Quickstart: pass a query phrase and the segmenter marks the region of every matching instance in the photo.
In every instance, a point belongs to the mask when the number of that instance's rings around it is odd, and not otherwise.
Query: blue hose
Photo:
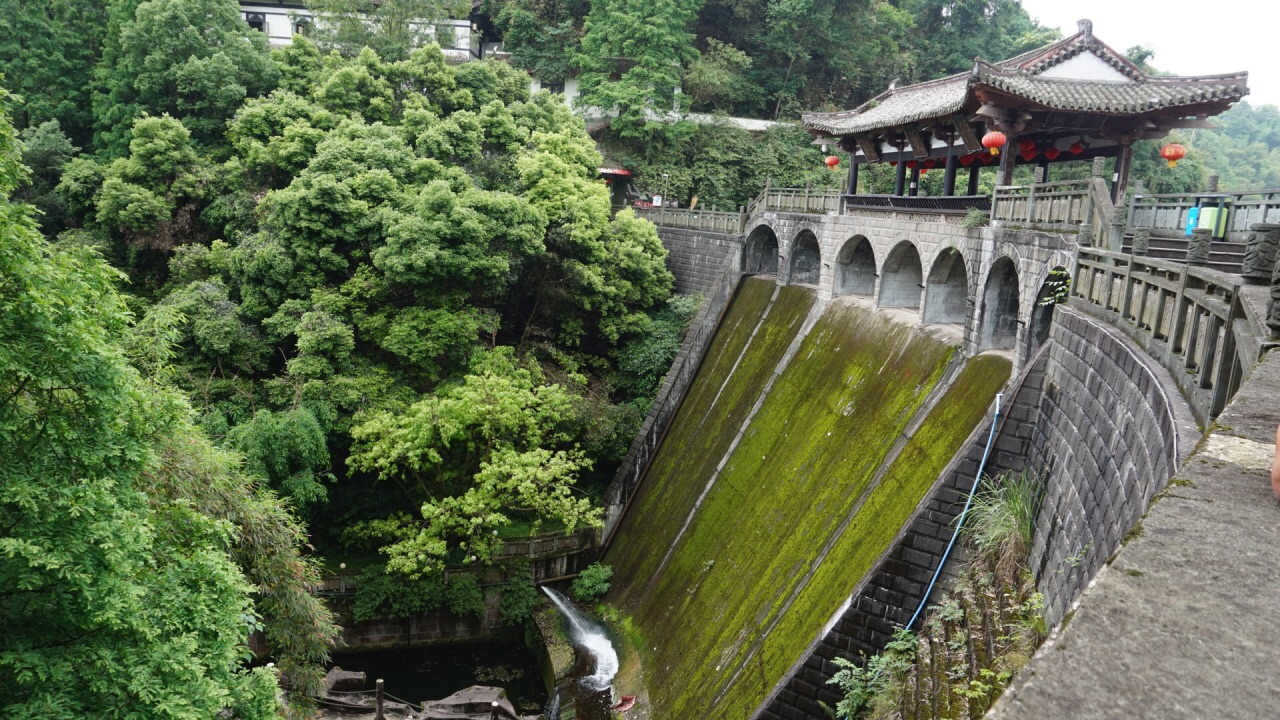
[[[998,393],[995,400],[995,412],[992,422],[987,443],[970,492],[966,501],[964,508],[957,519],[955,530],[915,613],[903,629],[910,630],[924,609],[943,570],[962,529],[965,518],[978,488],[993,442],[1001,410],[1002,393]]]

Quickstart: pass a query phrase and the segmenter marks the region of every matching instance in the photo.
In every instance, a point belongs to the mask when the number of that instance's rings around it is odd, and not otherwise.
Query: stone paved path
[[[1280,414],[1280,352],[1270,352],[1143,521],[1141,533],[1128,542],[1083,595],[1069,623],[1044,645],[987,717],[999,719],[1280,718],[1280,505],[1273,497],[1268,476]]]

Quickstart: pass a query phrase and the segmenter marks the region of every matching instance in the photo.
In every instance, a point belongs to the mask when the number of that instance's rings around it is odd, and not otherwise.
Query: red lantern
[[[936,166],[936,159],[932,158],[929,158],[924,161],[924,166],[927,168],[932,168]]]
[[[999,154],[999,148],[1004,146],[1007,142],[1007,138],[1002,132],[996,131],[992,131],[985,134],[982,139],[982,146],[990,150],[990,154],[994,156]]]
[[[1086,148],[1080,141],[1078,141],[1069,146],[1068,151],[1077,156],[1084,152]]]
[[[959,157],[958,161],[962,166],[969,167],[974,161],[976,159],[976,155],[972,154],[968,154]]]
[[[917,162],[914,160],[910,160],[906,162],[906,167],[909,169],[915,169],[917,166]]]
[[[1035,151],[1035,144],[1034,140],[1027,138],[1023,138],[1018,141],[1020,151],[1024,153]]]
[[[1028,150],[1024,150],[1020,152],[1020,157],[1026,162],[1032,161],[1036,157],[1037,153],[1034,148]]]
[[[989,165],[996,160],[993,155],[985,154],[980,156],[982,161],[984,165]]]
[[[831,169],[835,169],[839,165],[840,161],[840,157],[833,155],[825,157],[824,163],[827,167]]]
[[[1187,150],[1183,145],[1174,143],[1162,147],[1160,151],[1160,156],[1164,159],[1168,161],[1168,167],[1172,168],[1176,167],[1177,162],[1186,156]]]
[[[1060,156],[1061,152],[1059,149],[1054,146],[1050,146],[1044,150],[1044,155],[1047,159],[1051,161],[1056,160]]]
[[[892,167],[896,167],[898,163],[897,161],[890,161],[889,164]]]
[[[921,170],[921,175],[927,174],[927,173],[929,170],[930,169],[926,167]]]

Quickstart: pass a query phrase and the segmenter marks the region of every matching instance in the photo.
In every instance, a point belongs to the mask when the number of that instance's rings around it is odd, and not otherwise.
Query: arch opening
[[[837,268],[834,285],[834,295],[862,295],[871,296],[875,295],[876,275],[876,262],[873,247],[868,239],[860,235],[855,235],[846,242],[837,257]]]
[[[790,256],[790,275],[789,282],[795,284],[819,285],[821,270],[821,253],[816,236],[810,230],[802,230],[798,235],[792,245]]]
[[[1000,257],[992,266],[983,291],[983,310],[979,344],[981,349],[1014,349],[1017,339],[1018,309],[1018,275],[1013,261],[1007,257]]]
[[[779,245],[777,237],[773,230],[766,225],[760,225],[751,232],[747,239],[743,256],[743,271],[752,274],[772,274],[778,271],[778,251]]]
[[[955,248],[948,248],[939,254],[932,265],[926,285],[925,298],[922,320],[927,323],[948,323],[963,324],[966,318],[968,301],[967,270],[962,256]]]
[[[1048,338],[1051,329],[1054,305],[1065,302],[1069,293],[1071,277],[1067,269],[1061,266],[1056,266],[1049,273],[1037,294],[1036,300],[1031,311],[1029,339],[1030,344],[1028,356],[1036,351]]]
[[[879,307],[920,309],[923,274],[920,255],[913,243],[904,241],[894,247],[887,258],[881,271],[879,303]]]

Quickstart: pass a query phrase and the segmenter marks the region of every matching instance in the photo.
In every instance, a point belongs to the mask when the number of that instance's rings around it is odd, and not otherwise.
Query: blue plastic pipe
[[[965,518],[978,488],[987,461],[993,444],[996,429],[1001,412],[1002,393],[996,395],[995,404],[995,411],[991,426],[987,443],[971,489],[963,509],[957,520],[955,530],[917,609],[908,623],[904,626],[905,630],[910,630],[923,611],[941,574],[952,551],[962,529]]]

